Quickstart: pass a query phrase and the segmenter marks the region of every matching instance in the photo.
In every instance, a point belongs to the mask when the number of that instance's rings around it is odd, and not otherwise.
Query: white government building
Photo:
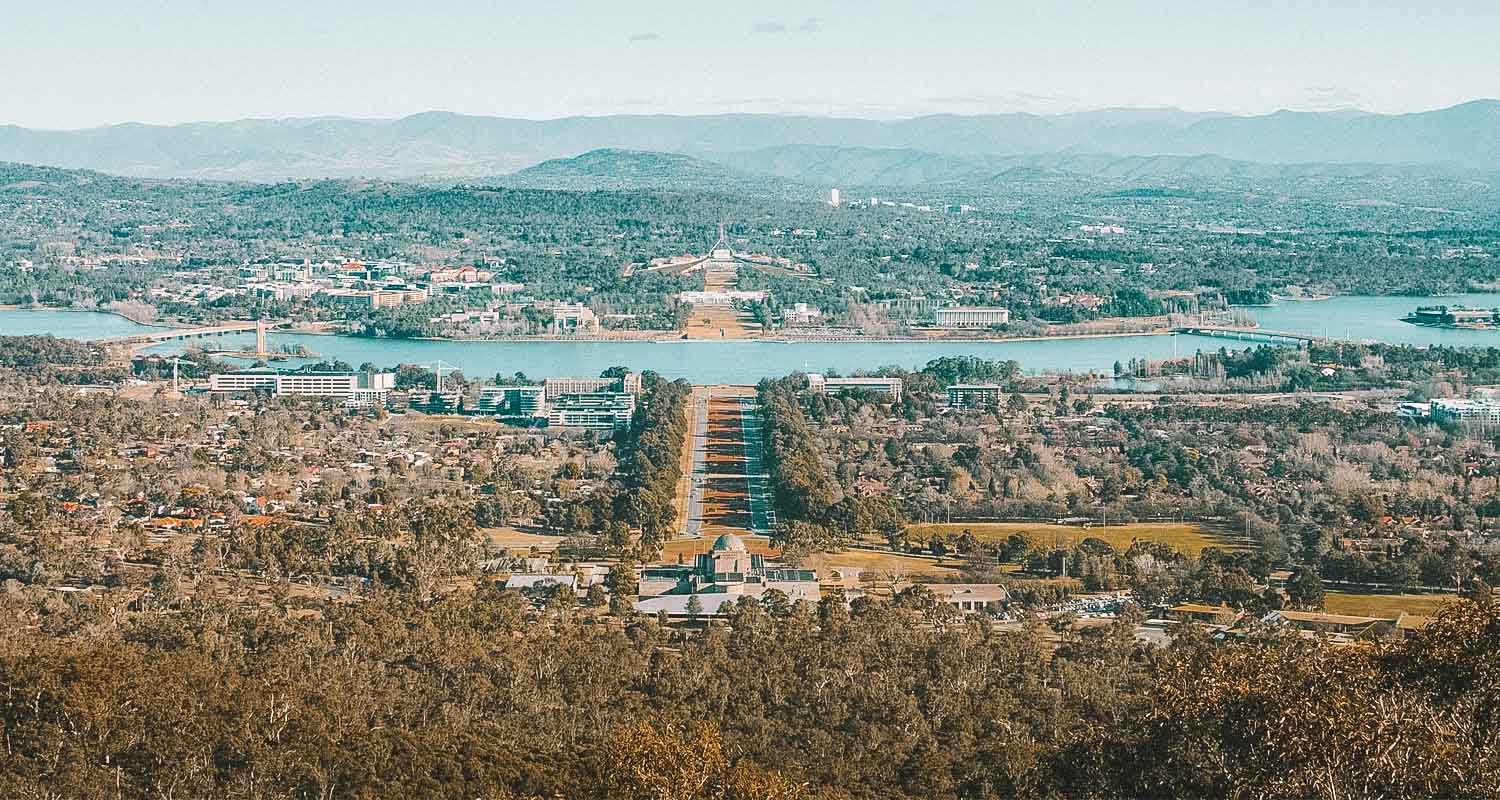
[[[287,372],[270,369],[250,369],[211,375],[209,391],[216,394],[241,394],[265,391],[276,397],[293,396],[329,398],[342,401],[346,406],[363,407],[384,404],[395,386],[395,375],[391,373],[345,372]]]
[[[1006,307],[951,307],[937,309],[934,314],[937,327],[954,328],[982,328],[1009,323],[1010,312]]]
[[[901,378],[891,377],[829,377],[816,373],[806,375],[810,391],[815,393],[836,396],[848,391],[868,391],[885,395],[894,400],[900,400],[904,384]]]

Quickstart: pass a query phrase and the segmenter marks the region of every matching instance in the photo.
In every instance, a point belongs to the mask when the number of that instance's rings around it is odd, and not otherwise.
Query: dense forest
[[[1162,651],[1143,650],[1123,623],[1065,636],[1053,653],[1040,624],[1019,633],[996,633],[949,618],[920,591],[846,610],[837,599],[777,611],[743,599],[720,628],[668,630],[649,617],[606,622],[584,608],[548,607],[539,618],[518,593],[483,588],[421,602],[398,594],[359,604],[257,614],[210,604],[146,614],[22,594],[0,600],[13,622],[0,633],[0,721],[5,743],[0,792],[9,797],[357,798],[366,797],[850,798],[1133,797],[1494,797],[1500,790],[1499,683],[1491,666],[1500,643],[1500,610],[1488,602],[1455,601],[1425,630],[1401,643],[1338,648],[1277,637],[1227,646],[1211,644],[1189,625]]]

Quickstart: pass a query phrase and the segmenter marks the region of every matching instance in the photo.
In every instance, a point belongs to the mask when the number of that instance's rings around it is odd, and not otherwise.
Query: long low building
[[[936,327],[951,328],[984,328],[1009,323],[1010,311],[1005,307],[950,307],[937,309],[934,313]]]
[[[1002,609],[1010,600],[1005,588],[997,584],[926,584],[936,599],[964,612],[993,612]]]
[[[815,373],[806,375],[809,384],[809,391],[834,396],[850,391],[867,391],[885,395],[894,400],[899,400],[902,394],[903,384],[902,379],[893,377],[828,377]]]
[[[390,373],[298,371],[283,371],[268,369],[250,369],[211,375],[209,391],[216,394],[242,394],[266,392],[274,396],[322,397],[342,401],[346,406],[365,407],[384,404],[395,386],[395,375]]]
[[[1432,399],[1429,406],[1431,419],[1438,422],[1478,422],[1488,424],[1500,424],[1500,401],[1485,399]]]

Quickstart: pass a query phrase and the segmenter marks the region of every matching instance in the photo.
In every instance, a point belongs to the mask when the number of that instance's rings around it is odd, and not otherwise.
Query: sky
[[[757,0],[753,3],[663,0],[555,0],[522,4],[509,0],[216,0],[0,0],[0,124],[65,130],[131,121],[154,124],[314,116],[392,118],[429,110],[529,118],[636,113],[783,113],[891,118],[936,113],[1066,112],[1108,107],[1166,107],[1238,113],[1353,108],[1386,113],[1417,112],[1500,95],[1500,1],[1345,0],[1226,2],[1215,0],[900,2],[893,0]]]

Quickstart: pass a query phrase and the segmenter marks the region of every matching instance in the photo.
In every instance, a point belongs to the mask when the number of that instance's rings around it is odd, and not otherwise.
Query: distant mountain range
[[[130,176],[262,180],[296,177],[474,178],[509,174],[544,162],[599,150],[686,154],[742,172],[841,183],[850,175],[869,176],[857,183],[920,182],[1013,167],[1045,155],[1077,168],[1081,159],[1121,165],[1118,157],[1148,158],[1135,163],[1149,170],[1152,157],[1217,157],[1223,163],[1409,165],[1457,170],[1500,170],[1500,101],[1480,100],[1430,112],[1394,115],[1353,112],[1280,112],[1256,117],[1159,109],[1119,109],[1050,116],[1014,114],[975,116],[937,115],[897,121],[770,115],[580,117],[538,121],[429,112],[395,120],[310,119],[264,120],[160,126],[128,124],[76,131],[47,131],[0,125],[0,160],[89,169]]]

